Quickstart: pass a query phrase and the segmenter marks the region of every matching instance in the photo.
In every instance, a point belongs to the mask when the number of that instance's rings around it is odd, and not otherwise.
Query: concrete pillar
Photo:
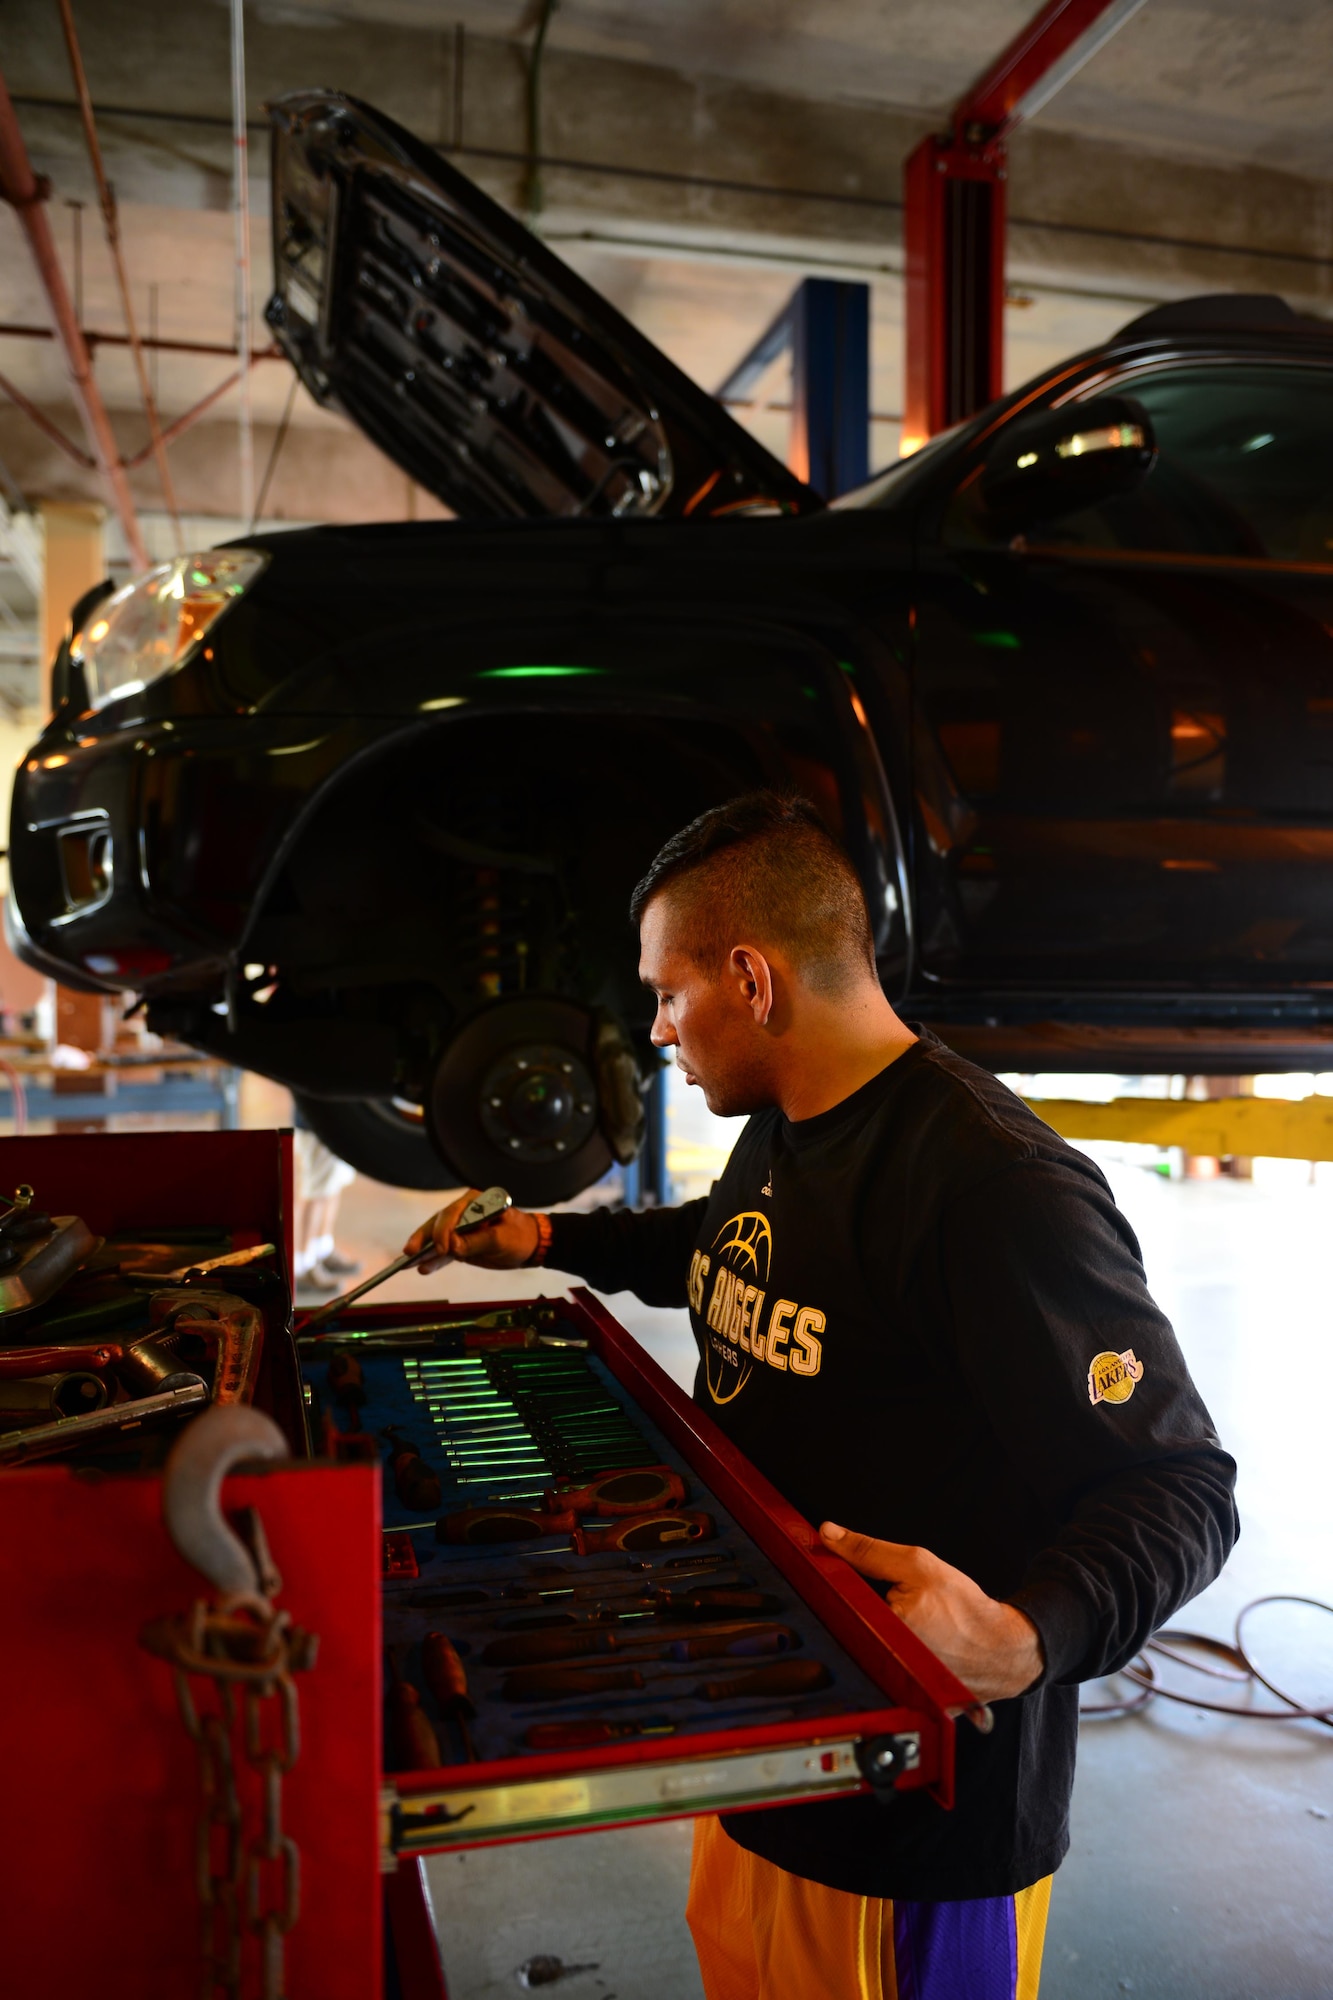
[[[104,528],[105,509],[95,504],[42,502],[40,510],[44,528],[45,552],[41,606],[42,686],[43,720],[50,710],[50,671],[73,605],[86,591],[105,577]]]

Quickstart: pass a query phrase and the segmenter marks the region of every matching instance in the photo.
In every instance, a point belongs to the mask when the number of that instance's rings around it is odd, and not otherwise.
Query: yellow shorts
[[[715,1816],[696,1820],[687,1914],[708,2000],[1037,2000],[1051,1876],[1012,1896],[949,1902],[897,1902],[838,1891],[807,1881],[747,1852],[728,1837]]]

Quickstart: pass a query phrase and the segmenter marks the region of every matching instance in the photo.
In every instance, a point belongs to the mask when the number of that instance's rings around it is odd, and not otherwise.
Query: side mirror
[[[1012,533],[1133,491],[1145,478],[1156,457],[1155,439],[1147,412],[1133,398],[1106,396],[1021,418],[1003,430],[988,452],[980,480],[981,501],[996,523]]]

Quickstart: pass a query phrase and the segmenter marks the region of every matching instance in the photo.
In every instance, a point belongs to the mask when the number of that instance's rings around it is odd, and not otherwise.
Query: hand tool
[[[0,1352],[0,1380],[40,1375],[61,1370],[79,1369],[102,1370],[124,1359],[124,1346],[114,1344],[87,1345],[72,1343],[68,1345],[52,1345],[22,1348]]]
[[[648,1590],[648,1580],[611,1581],[578,1589],[534,1592],[521,1586],[502,1586],[494,1592],[501,1608],[515,1607],[515,1615],[496,1619],[502,1630],[538,1629],[538,1621],[544,1617],[595,1624],[668,1620],[678,1616],[701,1622],[759,1618],[769,1619],[789,1609],[779,1596],[747,1587],[752,1580],[736,1572],[733,1585],[714,1590]]]
[[[610,1518],[681,1505],[685,1496],[684,1482],[669,1467],[657,1465],[627,1470],[616,1469],[606,1472],[580,1487],[567,1480],[557,1480],[545,1502],[551,1511],[564,1506],[582,1516],[593,1515]]]
[[[219,1289],[168,1287],[151,1293],[149,1304],[150,1322],[162,1330],[160,1338],[171,1337],[180,1344],[199,1339],[214,1352],[212,1399],[215,1403],[249,1403],[253,1397],[264,1340],[264,1319],[258,1307],[236,1295]]]
[[[531,1448],[534,1441],[524,1426],[498,1428],[493,1432],[487,1428],[461,1427],[449,1424],[432,1415],[432,1425],[442,1442],[459,1451],[469,1450],[476,1451],[489,1447],[502,1451],[507,1447]]]
[[[529,1440],[518,1438],[494,1441],[460,1440],[443,1431],[437,1441],[455,1462],[462,1464],[490,1463],[495,1464],[519,1461],[544,1462],[544,1454]]]
[[[404,1678],[393,1651],[386,1652],[392,1677],[387,1693],[391,1754],[395,1769],[418,1770],[439,1768],[444,1762],[435,1730],[423,1708],[419,1691]]]
[[[570,1590],[542,1591],[530,1594],[546,1607],[554,1608],[567,1603],[585,1616],[606,1621],[631,1617],[667,1618],[679,1615],[698,1620],[720,1620],[773,1615],[783,1609],[782,1599],[769,1593],[744,1589],[724,1589],[693,1592],[656,1591],[651,1594],[607,1595],[607,1586],[591,1586]],[[629,1583],[628,1590],[634,1594],[638,1587]],[[520,1594],[510,1594],[510,1602]]]
[[[522,1739],[525,1747],[539,1751],[555,1751],[591,1747],[619,1739],[677,1733],[682,1726],[665,1718],[651,1718],[641,1721],[613,1722],[599,1719],[535,1724],[526,1731]]]
[[[587,1350],[591,1343],[550,1304],[537,1301],[523,1307],[503,1308],[476,1315],[463,1314],[437,1321],[348,1329],[337,1335],[340,1339],[404,1350],[413,1359],[418,1352],[448,1361],[458,1358],[458,1351],[446,1343],[456,1336],[464,1336],[463,1355],[491,1352],[489,1344],[479,1340],[474,1348],[471,1336],[513,1331],[525,1335],[525,1353],[534,1351],[526,1346],[528,1338],[544,1353],[559,1350]],[[296,1344],[301,1351],[316,1351],[328,1335],[307,1336],[303,1331]],[[423,1252],[411,1262],[422,1262],[429,1252]]]
[[[314,1312],[304,1322],[302,1332],[307,1338],[315,1327],[325,1324],[351,1304],[395,1275],[426,1260],[434,1254],[432,1249],[425,1248],[413,1253],[404,1252],[380,1270]],[[493,1187],[473,1197],[463,1210],[455,1227],[455,1233],[465,1234],[492,1221],[511,1205],[512,1198],[501,1188]]]
[[[235,1250],[188,1264],[174,1270],[154,1275],[157,1282],[179,1281],[192,1274],[207,1274],[219,1269],[244,1267],[276,1254],[275,1244],[262,1243],[245,1249]],[[123,1274],[128,1278],[138,1274],[127,1271]]]
[[[576,1530],[575,1547],[579,1553],[597,1554],[612,1549],[642,1549],[659,1548],[686,1541],[711,1540],[717,1531],[711,1515],[695,1511],[663,1512],[629,1516],[599,1527]]]
[[[552,1559],[564,1552],[556,1550],[536,1553],[520,1560],[518,1566],[522,1575],[554,1581],[559,1578],[576,1578],[582,1582],[593,1576],[625,1576],[626,1572],[635,1573],[636,1587],[644,1587],[651,1576],[666,1573],[674,1580],[677,1575],[697,1574],[735,1566],[737,1559],[726,1551],[675,1555],[656,1564],[645,1557],[630,1555],[621,1563],[562,1563]]]
[[[533,1510],[497,1506],[471,1508],[441,1517],[436,1526],[436,1539],[443,1542],[476,1544],[535,1539],[559,1533],[577,1534],[576,1518],[572,1513],[548,1514]]]
[[[550,1475],[548,1462],[542,1453],[532,1450],[457,1452],[444,1443],[440,1446],[452,1471],[462,1477],[473,1478],[485,1475],[512,1476],[528,1480],[539,1479],[543,1481]]]
[[[330,1410],[326,1409],[321,1412],[321,1428],[320,1443],[322,1455],[339,1463],[372,1463],[378,1465],[380,1461],[379,1446],[372,1434],[359,1430],[339,1431]]]
[[[465,1668],[455,1648],[444,1634],[431,1631],[422,1642],[423,1673],[428,1687],[446,1717],[456,1728],[468,1761],[477,1761],[477,1753],[469,1726],[477,1712],[470,1698]]]
[[[530,1749],[554,1751],[581,1748],[630,1737],[679,1733],[697,1727],[694,1723],[676,1723],[665,1717],[658,1716],[640,1720],[593,1718],[534,1724],[524,1733],[523,1744]],[[794,1720],[800,1712],[808,1717],[810,1710],[787,1709],[762,1718],[765,1725]]]
[[[452,1478],[452,1487],[466,1498],[473,1489],[484,1489],[485,1499],[490,1503],[510,1502],[521,1505],[539,1506],[544,1486],[545,1472],[524,1485],[519,1477],[509,1472],[500,1471],[491,1473],[458,1474]]]
[[[167,1378],[158,1394],[110,1406],[91,1413],[64,1418],[50,1424],[0,1435],[0,1463],[10,1464],[75,1448],[98,1434],[134,1429],[157,1416],[184,1414],[210,1400],[204,1382],[183,1372]]]
[[[544,1606],[556,1603],[573,1603],[588,1607],[600,1603],[632,1602],[662,1604],[688,1601],[701,1604],[719,1596],[729,1606],[735,1602],[745,1612],[765,1608],[780,1609],[780,1600],[766,1597],[750,1587],[749,1580],[738,1578],[725,1586],[701,1586],[694,1591],[674,1592],[664,1585],[653,1589],[651,1576],[608,1573],[602,1566],[589,1564],[584,1572],[577,1568],[559,1571],[559,1580],[523,1579],[504,1583],[497,1594],[510,1602],[533,1602]],[[727,1567],[736,1567],[734,1560],[728,1559]],[[715,1567],[704,1573],[717,1575]],[[667,1583],[678,1581],[672,1576]]]
[[[688,1625],[649,1632],[641,1629],[625,1632],[591,1626],[570,1630],[518,1633],[488,1642],[480,1656],[487,1666],[518,1666],[633,1652],[635,1664],[645,1659],[684,1660],[699,1657],[787,1653],[800,1648],[800,1636],[792,1627],[758,1623],[735,1623],[698,1629]]]
[[[549,1513],[510,1507],[478,1507],[443,1516],[437,1526],[437,1540],[444,1542],[497,1542],[535,1539],[558,1533],[570,1533],[569,1551],[597,1554],[610,1549],[656,1549],[679,1542],[711,1539],[717,1530],[711,1516],[697,1512],[665,1512],[625,1517],[599,1528],[579,1529],[574,1512]]]
[[[483,1587],[462,1587],[446,1588],[425,1586],[411,1592],[406,1601],[411,1607],[434,1609],[461,1609],[492,1602],[492,1593]]]
[[[354,1413],[368,1402],[363,1369],[358,1357],[341,1348],[334,1350],[330,1357],[326,1376],[328,1391],[332,1400],[337,1406]]]
[[[821,1661],[804,1659],[783,1659],[726,1679],[705,1680],[687,1688],[681,1675],[659,1673],[646,1676],[635,1666],[608,1669],[539,1667],[521,1668],[507,1675],[501,1685],[501,1699],[512,1702],[551,1701],[573,1696],[643,1690],[651,1682],[669,1681],[677,1688],[673,1699],[696,1699],[711,1702],[754,1696],[793,1696],[816,1691],[830,1684],[833,1677]]]
[[[126,1343],[121,1360],[115,1370],[118,1380],[132,1396],[155,1393],[166,1379],[187,1366],[201,1374],[208,1366],[210,1355],[209,1342],[202,1336],[186,1337],[173,1328],[154,1332]]]
[[[99,1375],[87,1370],[35,1373],[22,1378],[7,1377],[0,1379],[0,1423],[7,1426],[48,1423],[60,1417],[71,1417],[103,1408],[108,1400],[106,1383]]]
[[[402,1505],[417,1510],[423,1511],[440,1505],[442,1497],[441,1483],[437,1475],[426,1465],[417,1446],[405,1438],[393,1427],[386,1427],[382,1434],[390,1443],[392,1450],[391,1464],[396,1495]]]

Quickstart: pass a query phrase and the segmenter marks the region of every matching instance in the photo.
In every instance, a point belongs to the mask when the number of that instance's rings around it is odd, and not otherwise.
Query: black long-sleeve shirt
[[[1216,1575],[1235,1539],[1234,1462],[1221,1450],[1169,1324],[1149,1295],[1137,1242],[1095,1165],[1060,1139],[1003,1086],[928,1036],[830,1112],[795,1124],[773,1109],[751,1117],[710,1196],[675,1209],[555,1216],[548,1262],[610,1292],[629,1288],[650,1304],[688,1305],[700,1355],[695,1398],[812,1524],[829,1518],[866,1534],[924,1546],[1030,1616],[1043,1642],[1045,1674],[1025,1696],[996,1704],[991,1736],[960,1728],[956,1809],[943,1814],[922,1794],[901,1794],[887,1810],[866,1797],[726,1817],[737,1842],[796,1874],[853,1893],[938,1900],[1011,1893],[1050,1872],[1065,1854],[1077,1724],[1077,1683],[1125,1665],[1155,1628]]]

